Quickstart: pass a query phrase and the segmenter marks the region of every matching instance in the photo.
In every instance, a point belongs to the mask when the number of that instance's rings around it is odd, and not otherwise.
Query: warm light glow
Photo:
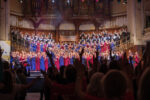
[[[83,2],[86,0],[81,0]]]
[[[70,3],[70,0],[67,0],[67,3]]]
[[[52,3],[56,2],[54,1],[56,0],[52,0]]]

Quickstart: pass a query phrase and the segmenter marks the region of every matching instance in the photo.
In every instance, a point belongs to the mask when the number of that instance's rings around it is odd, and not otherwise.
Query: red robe
[[[37,52],[40,52],[40,43],[38,41],[37,46]]]
[[[135,59],[134,67],[136,68],[139,63],[139,58],[136,54]]]
[[[36,70],[39,71],[40,71],[40,58],[38,57],[36,57]]]
[[[45,64],[45,68],[47,72],[48,69],[48,59],[47,56],[44,62]]]
[[[56,58],[55,63],[57,70],[59,70],[60,69],[59,64],[59,58]]]
[[[64,65],[67,66],[69,65],[69,58],[67,57],[68,58],[64,58]]]
[[[87,66],[89,70],[89,65],[90,57],[87,57]]]
[[[47,44],[44,44],[44,46],[43,51],[46,52]]]

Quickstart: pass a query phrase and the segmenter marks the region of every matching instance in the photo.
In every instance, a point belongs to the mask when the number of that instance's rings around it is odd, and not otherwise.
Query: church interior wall
[[[16,27],[25,28],[34,29],[33,25],[31,21],[24,18],[20,16],[12,15],[10,17],[10,25]]]
[[[124,0],[121,0],[119,3],[117,0],[113,0],[111,3],[111,15],[113,16],[117,15],[121,15],[124,14],[122,15],[126,14],[127,10],[127,4],[123,4],[124,2]]]
[[[104,23],[98,28],[101,29],[114,28],[122,27],[127,26],[127,16],[125,15],[121,16],[112,17],[110,20],[104,21]]]
[[[88,30],[86,31],[91,30],[95,30],[95,25],[93,24],[83,24],[79,26],[79,30],[83,31],[84,30]]]
[[[59,27],[59,30],[75,30],[75,25],[72,23],[68,23],[64,22],[66,23],[61,23]]]
[[[23,15],[22,6],[22,4],[17,1],[19,0],[10,0],[10,13],[12,14]]]
[[[47,24],[41,23],[38,28],[40,30],[56,30],[55,26],[51,24]]]

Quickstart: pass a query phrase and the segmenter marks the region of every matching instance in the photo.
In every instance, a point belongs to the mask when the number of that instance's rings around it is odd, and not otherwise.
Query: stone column
[[[135,45],[144,45],[144,41],[142,39],[144,28],[144,22],[143,24],[144,20],[144,15],[143,6],[143,2],[140,3],[136,0],[128,0],[127,3],[127,11],[128,27],[128,31],[130,32],[131,36],[130,35],[131,39],[131,42]]]
[[[10,34],[9,36],[10,32],[10,20],[9,22],[10,18],[10,0],[1,0],[0,3],[1,1],[0,5],[1,3],[0,10],[0,31],[1,37],[0,35],[0,40],[4,40],[5,41],[10,39]]]

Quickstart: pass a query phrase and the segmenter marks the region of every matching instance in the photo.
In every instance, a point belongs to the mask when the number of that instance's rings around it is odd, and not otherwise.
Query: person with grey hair
[[[114,70],[110,70],[110,71],[106,73],[106,74],[102,80],[102,82],[104,90],[105,99],[108,100],[134,100],[134,97],[132,92],[131,83],[130,84],[129,80],[125,74],[126,73],[121,72],[123,71]]]
[[[87,93],[90,95],[95,96],[101,98],[104,96],[102,86],[101,79],[103,78],[104,74],[99,72],[98,72],[94,74],[93,74],[90,80],[90,82],[87,88]]]

